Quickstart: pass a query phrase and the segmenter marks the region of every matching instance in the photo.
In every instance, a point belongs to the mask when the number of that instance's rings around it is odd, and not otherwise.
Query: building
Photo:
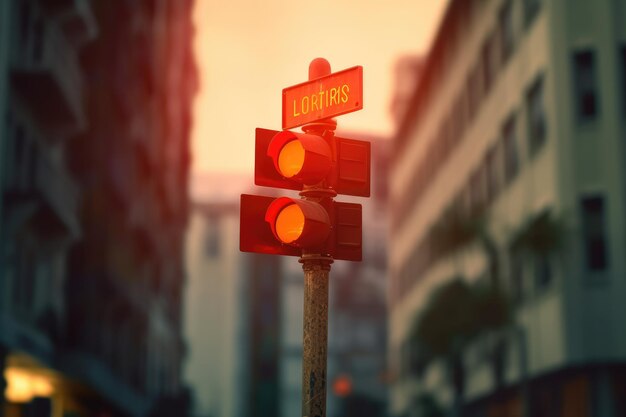
[[[372,147],[371,166],[371,197],[357,202],[363,205],[363,260],[359,262],[334,262],[331,272],[329,319],[329,355],[328,378],[329,416],[382,416],[387,402],[386,359],[387,305],[386,299],[387,277],[387,240],[388,228],[387,197],[387,178],[390,141],[372,135],[341,133],[340,136],[370,141]],[[339,196],[338,201],[344,200]]]
[[[64,290],[67,274],[67,259],[72,244],[83,235],[79,215],[79,196],[77,184],[71,177],[65,160],[70,140],[85,128],[88,119],[84,109],[85,80],[80,67],[79,56],[88,42],[97,34],[98,27],[88,2],[64,2],[4,1],[0,7],[0,177],[0,394],[0,415],[45,414],[65,400],[64,410],[72,410],[75,391],[64,373],[56,367],[56,352],[62,343],[66,320],[66,301]]]
[[[183,241],[188,209],[186,186],[189,167],[190,108],[197,81],[191,49],[191,1],[45,1],[24,0],[2,2],[0,16],[6,24],[1,24],[2,82],[2,148],[2,260],[0,268],[2,370],[7,383],[5,412],[9,415],[87,415],[144,416],[158,404],[162,412],[172,402],[184,403],[187,394],[181,382],[181,365],[186,349],[181,332],[182,289],[185,281],[183,265]]]
[[[457,405],[473,416],[534,415],[618,416],[626,412],[626,335],[622,321],[626,308],[623,299],[626,294],[624,251],[626,99],[626,3],[622,1],[540,0],[451,0],[427,57],[408,110],[395,138],[390,184],[392,228],[389,254],[390,282],[389,361],[395,376],[389,405],[393,416],[416,413],[415,401],[426,394],[447,408],[453,406],[456,387],[460,387]],[[490,334],[503,343],[500,379],[491,370],[484,353],[491,343],[483,336],[465,345],[458,362],[466,372],[447,379],[446,362],[436,358],[416,366],[413,326],[429,305],[434,289],[459,276],[472,285],[488,282],[495,275],[493,262],[476,238],[452,250],[441,243],[442,226],[456,215],[487,219],[483,231],[491,236],[503,286],[514,306],[511,327]],[[559,252],[535,251],[531,256],[518,250],[521,231],[555,217],[563,224]]]
[[[189,278],[185,293],[185,336],[191,347],[185,365],[185,379],[195,390],[194,416],[235,417],[247,415],[247,401],[240,401],[249,391],[249,336],[248,303],[248,288],[244,273],[246,255],[239,252],[239,190],[244,190],[249,184],[249,177],[211,175],[200,175],[192,179],[191,193],[193,202],[187,239],[187,267]]]

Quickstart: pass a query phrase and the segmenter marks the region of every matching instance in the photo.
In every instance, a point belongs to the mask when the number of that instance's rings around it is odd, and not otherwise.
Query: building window
[[[621,63],[622,85],[622,98],[623,112],[626,117],[626,45],[621,46]]]
[[[511,291],[512,301],[517,304],[521,304],[524,300],[524,265],[522,253],[514,247],[511,247],[509,253],[509,274],[511,281]]]
[[[498,168],[499,164],[498,155],[498,150],[497,145],[493,145],[488,151],[485,157],[486,181],[486,188],[487,200],[491,201],[495,199],[499,191],[499,172]]]
[[[208,222],[206,231],[205,240],[205,252],[207,257],[211,258],[215,258],[219,257],[220,253],[220,235],[219,224],[216,219],[211,218]]]
[[[526,97],[526,105],[528,125],[528,137],[530,154],[533,155],[541,146],[545,141],[547,130],[547,125],[544,100],[543,87],[543,77],[539,77],[532,85],[528,91]]]
[[[493,82],[494,74],[493,72],[492,61],[491,35],[484,41],[482,48],[481,55],[482,64],[481,62],[483,83],[485,94],[489,91]]]
[[[607,270],[608,265],[608,254],[605,229],[606,230],[605,206],[604,197],[596,195],[582,198],[581,203],[581,208],[582,226],[586,264],[588,270],[596,272]]]
[[[514,114],[508,119],[503,128],[502,138],[503,142],[504,162],[505,180],[507,184],[514,179],[518,172],[519,168],[519,160],[516,136],[516,120]]]
[[[537,15],[540,9],[541,4],[541,0],[524,0],[523,4],[524,8],[524,22],[526,27],[529,27],[532,23]]]
[[[535,285],[537,289],[541,290],[547,288],[550,284],[552,280],[552,269],[551,265],[550,258],[547,254],[541,253],[536,256],[534,260],[535,274]]]
[[[480,104],[481,96],[481,82],[482,74],[479,66],[475,66],[470,73],[467,79],[466,88],[467,94],[468,116],[470,122],[476,114]]]
[[[594,120],[598,112],[598,97],[596,81],[595,55],[592,50],[576,51],[573,56],[574,74],[574,85],[576,112],[579,121],[584,121]]]
[[[483,75],[483,86],[486,95],[495,81],[499,64],[499,57],[498,53],[499,49],[498,38],[498,32],[493,30],[485,40],[482,49],[481,55]]]
[[[33,32],[33,56],[34,62],[38,63],[43,61],[45,36],[44,35],[44,24],[42,19],[37,19],[34,25]]]
[[[500,11],[499,18],[499,30],[502,62],[505,63],[511,55],[514,49],[515,44],[513,10],[513,1],[507,0]]]
[[[485,200],[484,185],[484,173],[483,164],[475,170],[470,179],[470,190],[471,206],[471,210],[480,212],[484,207]]]

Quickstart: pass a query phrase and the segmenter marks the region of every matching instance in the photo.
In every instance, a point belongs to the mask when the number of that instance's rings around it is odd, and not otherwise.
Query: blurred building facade
[[[280,376],[280,353],[282,329],[282,282],[284,274],[280,257],[239,252],[239,201],[241,192],[252,189],[249,176],[206,174],[196,176],[192,182],[193,210],[187,240],[187,261],[189,273],[189,285],[186,291],[185,335],[193,347],[186,362],[185,377],[196,390],[196,406],[194,412],[196,416],[227,417],[278,415],[282,399],[279,392]]]
[[[453,402],[453,385],[442,359],[415,366],[415,322],[426,309],[434,289],[458,275],[473,283],[488,280],[493,267],[477,239],[452,252],[441,246],[441,225],[454,213],[486,218],[485,230],[494,240],[504,286],[513,307],[513,328],[504,331],[504,352],[500,385],[491,371],[484,351],[490,342],[483,337],[468,345],[460,358],[466,374],[453,382],[462,388],[461,401],[466,414],[479,416],[532,415],[620,416],[626,414],[626,334],[624,323],[626,286],[624,257],[626,196],[624,168],[626,124],[626,3],[622,1],[506,0],[472,1],[451,0],[429,53],[407,113],[396,134],[390,181],[391,204],[389,358],[395,376],[389,405],[393,415],[418,415],[414,399],[427,394],[449,408]],[[556,216],[560,219],[562,244],[557,252],[537,251],[530,256],[517,252],[516,239],[524,225]]]
[[[250,362],[248,356],[251,349],[248,333],[250,327],[248,315],[248,281],[244,273],[246,269],[246,255],[239,252],[239,190],[245,189],[249,182],[248,178],[229,176],[202,176],[192,178],[191,191],[193,202],[187,240],[187,266],[189,281],[185,293],[185,336],[191,347],[185,365],[185,379],[195,390],[194,416],[211,417],[235,417],[248,415],[248,402],[243,400],[249,393]]]
[[[330,297],[328,389],[328,396],[334,403],[328,414],[334,416],[383,416],[387,401],[386,358],[387,305],[386,300],[387,270],[387,241],[388,227],[387,200],[388,192],[387,187],[388,161],[390,149],[390,141],[375,136],[340,132],[340,136],[370,141],[372,147],[371,168],[371,197],[357,202],[363,206],[363,260],[359,262],[335,262],[331,271]],[[338,196],[339,201],[346,200]]]
[[[2,177],[2,261],[0,265],[1,322],[0,357],[7,388],[4,410],[7,415],[111,415],[138,416],[147,414],[156,402],[186,395],[179,379],[185,348],[181,335],[181,299],[184,282],[183,239],[188,210],[186,188],[189,165],[190,108],[197,81],[191,50],[191,1],[77,1],[6,1],[0,7],[2,86]]]

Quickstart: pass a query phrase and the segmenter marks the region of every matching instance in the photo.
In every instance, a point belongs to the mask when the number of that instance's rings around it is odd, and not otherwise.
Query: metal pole
[[[328,335],[328,310],[329,274],[332,258],[312,255],[312,256],[303,255],[300,261],[303,265],[304,275],[304,312],[303,335],[302,412],[302,417],[326,417],[326,379]]]
[[[326,391],[328,328],[329,272],[333,261],[332,257],[321,254],[304,252],[299,261],[303,264],[304,280],[303,354],[302,377],[302,417],[326,417]],[[318,201],[327,199],[331,200],[337,193],[324,182],[313,186],[305,186],[300,194],[303,199],[309,199]],[[303,126],[305,132],[322,136],[332,136],[336,127],[336,120],[326,119],[321,121]],[[309,81],[331,73],[330,64],[324,58],[316,58],[309,64]]]

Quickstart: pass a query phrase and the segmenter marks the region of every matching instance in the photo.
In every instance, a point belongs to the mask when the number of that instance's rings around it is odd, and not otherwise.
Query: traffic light
[[[358,261],[362,259],[362,210],[360,204],[337,202],[329,198],[336,193],[363,196],[370,196],[370,143],[331,136],[325,137],[309,133],[256,129],[255,168],[255,185],[300,190],[322,184],[327,193],[316,198],[298,199],[283,197],[277,198],[245,194],[241,196],[240,250],[248,252],[301,256],[303,250],[331,256],[335,259]]]
[[[322,180],[338,194],[366,197],[370,197],[370,161],[371,147],[369,142],[332,136],[328,138],[306,133],[297,133],[289,131],[278,131],[256,128],[255,157],[255,185],[296,190],[302,190],[304,185],[314,185]]]
[[[272,159],[275,169],[283,178],[299,182],[306,185],[310,185],[318,183],[327,177],[332,167],[332,155],[330,147],[326,141],[321,137],[316,135],[296,133],[289,131],[283,131],[274,134],[267,147],[267,155]]]

